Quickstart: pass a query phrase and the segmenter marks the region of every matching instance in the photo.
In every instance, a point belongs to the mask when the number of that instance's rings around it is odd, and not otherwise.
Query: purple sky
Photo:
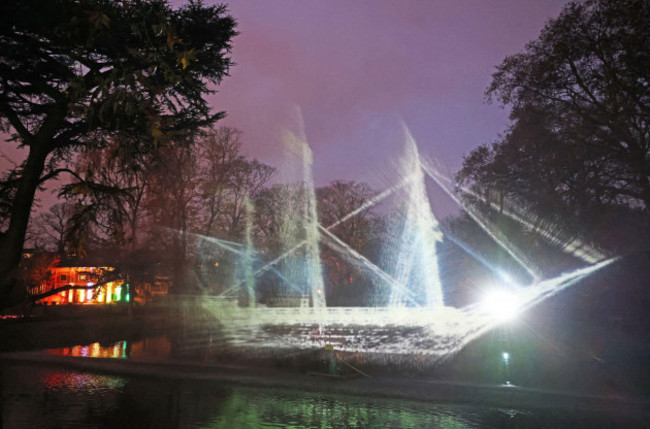
[[[507,126],[507,111],[484,102],[483,95],[495,66],[507,55],[521,51],[527,41],[534,39],[548,19],[557,15],[566,0],[356,0],[315,1],[307,0],[278,0],[268,1],[232,0],[227,2],[241,34],[234,40],[233,60],[237,63],[212,99],[216,110],[226,110],[228,117],[219,124],[237,127],[244,132],[244,153],[282,169],[283,147],[280,137],[285,129],[296,130],[295,112],[299,109],[304,120],[304,132],[314,152],[314,174],[316,185],[321,186],[335,179],[365,181],[379,191],[388,184],[393,161],[403,152],[402,121],[408,126],[424,154],[439,159],[452,174],[461,166],[462,156],[481,143],[493,141]],[[3,152],[18,161],[21,155],[4,144]],[[53,197],[47,194],[40,197],[47,203]]]
[[[453,173],[460,167],[463,155],[479,144],[493,141],[507,126],[507,111],[484,102],[483,95],[495,67],[508,55],[521,51],[527,41],[535,39],[548,19],[557,16],[566,0],[523,0],[323,1],[286,0],[280,1],[233,0],[228,2],[231,14],[237,19],[240,35],[235,39],[233,57],[236,64],[214,98],[214,105],[228,114],[222,125],[234,126],[244,131],[244,149],[246,154],[281,168],[282,145],[280,139],[283,129],[296,129],[292,113],[298,105],[302,113],[306,136],[314,152],[314,174],[317,187],[336,179],[366,181],[378,188],[383,185],[376,178],[403,151],[401,120],[409,127],[422,152],[439,160]]]

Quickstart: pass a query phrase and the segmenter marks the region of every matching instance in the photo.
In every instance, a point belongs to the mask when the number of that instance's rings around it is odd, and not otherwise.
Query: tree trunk
[[[24,297],[21,290],[17,289],[17,277],[16,273],[20,262],[32,206],[48,154],[49,135],[46,141],[45,136],[35,136],[30,149],[26,164],[21,176],[11,211],[9,226],[0,243],[0,308],[5,308],[15,304]]]

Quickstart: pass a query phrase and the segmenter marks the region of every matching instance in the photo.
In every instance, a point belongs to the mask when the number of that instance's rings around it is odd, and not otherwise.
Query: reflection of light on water
[[[132,358],[156,358],[167,357],[170,353],[171,345],[168,339],[164,336],[160,337],[154,337],[136,341],[123,340],[107,345],[103,345],[98,342],[87,345],[79,345],[68,347],[46,350],[47,353],[56,355],[89,358],[117,358],[121,359]]]
[[[370,394],[373,385],[366,385],[365,394],[347,395],[343,384],[337,383],[344,391],[336,393],[334,384],[324,389],[308,388],[272,388],[265,381],[256,386],[245,387],[237,384],[214,383],[192,377],[181,381],[174,377],[142,377],[137,374],[118,376],[93,375],[89,373],[50,369],[45,366],[32,365],[25,371],[25,366],[8,363],[0,373],[0,397],[2,401],[2,428],[171,428],[336,428],[346,427],[367,428],[440,428],[445,429],[547,427],[571,428],[578,427],[647,427],[647,413],[629,413],[626,403],[641,407],[643,402],[624,402],[608,396],[605,402],[593,402],[583,396],[563,395],[555,397],[560,401],[539,402],[541,395],[529,395],[512,385],[507,386],[514,391],[494,395],[495,403],[500,403],[499,397],[522,398],[511,404],[494,406],[490,394],[469,386],[466,395],[454,396],[441,400],[427,400],[437,391],[443,393],[447,390],[406,378],[394,384],[394,393]],[[410,390],[409,385],[417,389],[415,401],[395,396]],[[418,385],[428,387],[419,390]]]
[[[570,408],[537,409],[513,404],[505,408],[493,407],[489,401],[480,404],[462,403],[462,399],[443,401],[415,401],[380,395],[349,395],[309,389],[276,389],[266,386],[247,387],[207,383],[203,380],[183,380],[130,376],[118,377],[52,370],[36,366],[33,371],[21,371],[19,367],[9,366],[0,385],[0,396],[3,400],[2,427],[46,428],[73,427],[222,428],[281,427],[304,428],[377,427],[458,429],[492,427],[644,427],[642,420],[618,414],[603,415],[590,408]],[[469,398],[482,398],[478,392],[471,392]],[[408,385],[411,381],[403,380],[404,386]]]
[[[76,391],[76,390],[93,391],[112,390],[122,388],[125,384],[125,380],[119,377],[94,374],[82,372],[58,371],[49,371],[40,378],[47,389],[54,390],[60,390],[64,389]]]
[[[0,320],[18,319],[22,317],[23,316],[17,315],[7,314],[9,315],[0,315]]]
[[[219,414],[214,417],[206,427],[248,428],[252,427],[331,428],[347,427],[418,428],[462,429],[485,426],[477,414],[473,414],[461,406],[449,404],[423,404],[395,399],[352,397],[321,394],[309,394],[270,390],[243,388],[237,388],[219,404]]]

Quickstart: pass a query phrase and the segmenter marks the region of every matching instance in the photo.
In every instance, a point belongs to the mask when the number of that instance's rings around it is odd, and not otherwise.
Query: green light
[[[128,293],[126,293],[125,297],[125,301],[128,302],[130,301],[130,294]]]

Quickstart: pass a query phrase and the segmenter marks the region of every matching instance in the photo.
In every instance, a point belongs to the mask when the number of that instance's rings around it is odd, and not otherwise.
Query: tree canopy
[[[213,112],[206,98],[229,71],[231,40],[236,34],[234,18],[228,16],[225,6],[206,6],[195,0],[175,10],[164,0],[10,0],[3,4],[3,13],[0,19],[0,119],[3,129],[11,134],[10,141],[28,149],[27,160],[0,178],[0,216],[9,221],[0,236],[0,302],[14,283],[12,273],[18,265],[36,189],[47,180],[67,171],[73,153],[84,148],[99,148],[108,143],[108,136],[121,134],[120,145],[129,146],[132,153],[146,152],[168,139],[211,124],[223,116],[223,112]]]
[[[557,18],[547,24],[537,39],[527,44],[524,51],[506,58],[497,68],[487,92],[488,99],[510,107],[512,124],[503,137],[491,145],[482,145],[469,154],[457,176],[460,186],[501,205],[504,199],[555,221],[573,219],[575,224],[595,225],[594,215],[625,209],[648,222],[650,217],[650,4],[644,0],[587,0],[569,3]]]

